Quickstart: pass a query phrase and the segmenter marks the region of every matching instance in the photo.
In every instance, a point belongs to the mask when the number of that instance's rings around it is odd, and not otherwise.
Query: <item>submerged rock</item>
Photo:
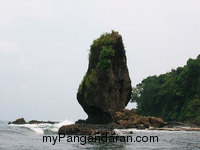
[[[112,122],[112,117],[116,112],[121,110],[125,108],[129,101],[131,96],[131,82],[128,71],[127,66],[126,57],[121,35],[116,32],[112,31],[112,33],[108,34],[104,34],[98,39],[94,41],[90,48],[89,60],[89,64],[88,69],[78,90],[77,97],[79,103],[87,114],[88,116],[87,123],[98,123],[102,124]]]

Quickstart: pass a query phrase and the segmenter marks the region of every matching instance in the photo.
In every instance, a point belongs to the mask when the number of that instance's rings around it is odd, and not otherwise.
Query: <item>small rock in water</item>
[[[24,118],[21,118],[17,119],[15,121],[7,123],[10,124],[26,124],[26,120],[25,122]]]

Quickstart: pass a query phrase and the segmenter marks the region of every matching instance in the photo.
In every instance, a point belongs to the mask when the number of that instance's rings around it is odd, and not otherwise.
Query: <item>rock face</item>
[[[167,124],[162,120],[164,119],[148,116],[143,116],[137,115],[133,109],[131,110],[123,109],[125,110],[119,111],[121,112],[116,112],[114,116],[113,117],[113,122],[119,125],[123,126],[123,128],[131,128],[144,129],[152,127],[154,128],[158,128],[162,127]]]
[[[149,117],[137,115],[135,112],[135,110],[130,110],[124,109],[120,111],[115,113],[113,116],[113,122],[110,123],[105,125],[103,124],[89,124],[82,120],[77,121],[75,124],[62,126],[59,130],[58,133],[66,134],[71,135],[94,135],[99,134],[103,135],[105,134],[112,135],[116,134],[114,130],[115,129],[127,129],[131,128],[142,129],[158,129],[166,125],[166,123],[160,118],[153,117],[147,116]]]
[[[121,35],[116,32],[112,31],[112,33],[108,34],[104,34],[98,39],[94,41],[90,48],[89,60],[89,64],[88,69],[78,90],[77,97],[79,103],[87,114],[88,116],[87,123],[98,123],[102,124],[111,122],[113,116],[115,112],[119,111],[125,108],[128,103],[130,99],[132,87],[131,89],[131,83],[127,66],[126,57]]]

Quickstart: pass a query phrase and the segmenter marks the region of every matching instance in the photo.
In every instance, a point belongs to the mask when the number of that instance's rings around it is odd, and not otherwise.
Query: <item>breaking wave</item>
[[[59,123],[53,124],[46,123],[36,124],[24,124],[22,125],[10,124],[10,126],[16,126],[20,127],[27,128],[37,133],[38,134],[53,134],[57,133],[59,128],[64,125],[66,125],[73,124],[74,122],[67,120],[65,120]]]

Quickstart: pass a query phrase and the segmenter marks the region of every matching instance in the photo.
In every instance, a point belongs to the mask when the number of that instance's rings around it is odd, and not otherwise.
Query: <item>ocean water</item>
[[[28,124],[24,125],[9,125],[4,121],[0,121],[0,150],[77,150],[81,149],[86,150],[84,149],[91,150],[119,150],[150,149],[175,149],[173,150],[181,149],[179,150],[188,149],[188,150],[195,149],[200,149],[200,132],[194,131],[162,131],[140,130],[131,129],[127,130],[120,130],[116,129],[119,135],[124,136],[128,135],[133,137],[140,136],[150,137],[151,136],[158,136],[158,142],[114,142],[116,143],[111,142],[91,143],[87,143],[83,145],[79,142],[67,142],[65,139],[60,142],[56,142],[54,146],[52,142],[43,142],[43,136],[58,136],[57,131],[59,127],[65,124],[69,124],[73,123],[66,120],[58,124],[50,125],[52,124],[44,124],[32,125]],[[131,131],[131,134],[127,134]]]

